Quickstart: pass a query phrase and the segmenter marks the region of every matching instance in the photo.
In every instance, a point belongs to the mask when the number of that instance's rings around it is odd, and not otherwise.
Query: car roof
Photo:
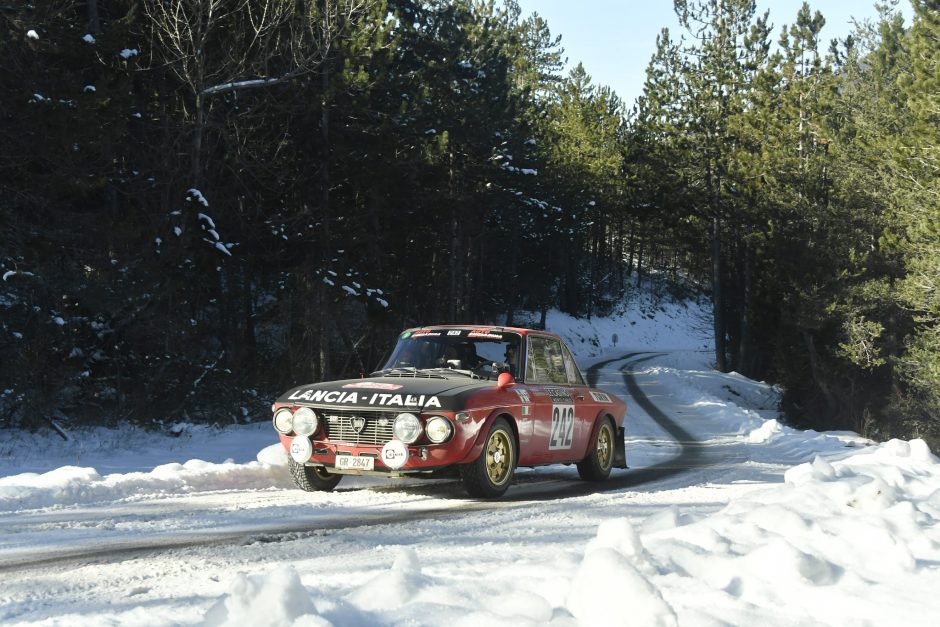
[[[562,339],[558,335],[547,331],[516,327],[493,325],[465,325],[428,325],[410,328],[405,330],[412,332],[419,330],[484,330],[498,332],[510,332],[525,336],[532,334],[548,336],[553,338]]]

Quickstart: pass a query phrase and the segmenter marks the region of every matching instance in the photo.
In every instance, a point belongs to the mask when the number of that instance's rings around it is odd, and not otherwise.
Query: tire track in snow
[[[619,358],[599,363],[589,369],[588,378],[591,385],[595,385],[598,370],[604,365],[623,359],[630,360],[621,369],[624,384],[633,400],[661,427],[673,438],[681,450],[675,457],[644,468],[633,470],[625,479],[629,480],[626,487],[659,480],[696,468],[712,465],[719,460],[709,460],[702,454],[703,446],[695,437],[653,403],[637,382],[634,369],[639,365],[666,354],[664,353],[632,353]],[[632,359],[639,355],[647,355],[638,359]]]

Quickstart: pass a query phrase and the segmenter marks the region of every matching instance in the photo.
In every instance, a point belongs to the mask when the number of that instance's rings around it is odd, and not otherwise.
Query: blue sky
[[[569,69],[581,61],[596,83],[609,85],[630,105],[642,92],[646,66],[655,49],[656,37],[662,27],[668,27],[676,38],[680,32],[671,0],[517,0],[525,16],[535,11],[546,19],[553,34],[561,34]],[[822,35],[828,49],[829,39],[846,36],[851,30],[851,20],[876,17],[874,2],[866,0],[818,0],[810,3],[812,9],[820,11],[827,19]],[[777,40],[781,27],[794,21],[803,0],[757,0],[758,13],[770,9],[770,18],[775,27],[773,41]],[[912,13],[907,0],[902,0],[901,4],[909,20]]]

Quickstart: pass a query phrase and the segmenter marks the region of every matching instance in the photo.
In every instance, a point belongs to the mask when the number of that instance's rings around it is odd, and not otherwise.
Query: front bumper
[[[311,439],[312,453],[306,461],[295,460],[306,465],[322,466],[332,473],[355,475],[401,476],[410,474],[430,472],[444,467],[463,462],[471,447],[473,442],[464,443],[461,438],[454,437],[449,442],[437,445],[427,444],[406,445],[408,457],[400,467],[392,468],[385,464],[382,458],[382,447],[375,445],[359,445]],[[348,455],[373,458],[373,470],[336,469],[336,460],[338,455]],[[279,434],[280,440],[289,455],[294,437],[308,437]]]

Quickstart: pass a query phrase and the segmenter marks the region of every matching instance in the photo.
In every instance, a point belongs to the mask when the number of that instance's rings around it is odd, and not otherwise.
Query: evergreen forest
[[[825,16],[808,4],[790,17],[759,12],[753,0],[673,0],[681,28],[660,32],[640,99],[626,103],[579,65],[565,72],[563,44],[544,19],[505,0],[6,0],[0,11],[0,426],[34,428],[51,424],[157,424],[169,421],[244,422],[266,418],[273,395],[296,384],[372,371],[403,327],[432,323],[540,324],[551,307],[579,316],[603,315],[649,276],[712,298],[716,368],[782,384],[787,418],[796,426],[853,430],[876,439],[922,437],[940,447],[940,0],[914,0],[912,21],[890,0],[844,40],[821,41]]]

